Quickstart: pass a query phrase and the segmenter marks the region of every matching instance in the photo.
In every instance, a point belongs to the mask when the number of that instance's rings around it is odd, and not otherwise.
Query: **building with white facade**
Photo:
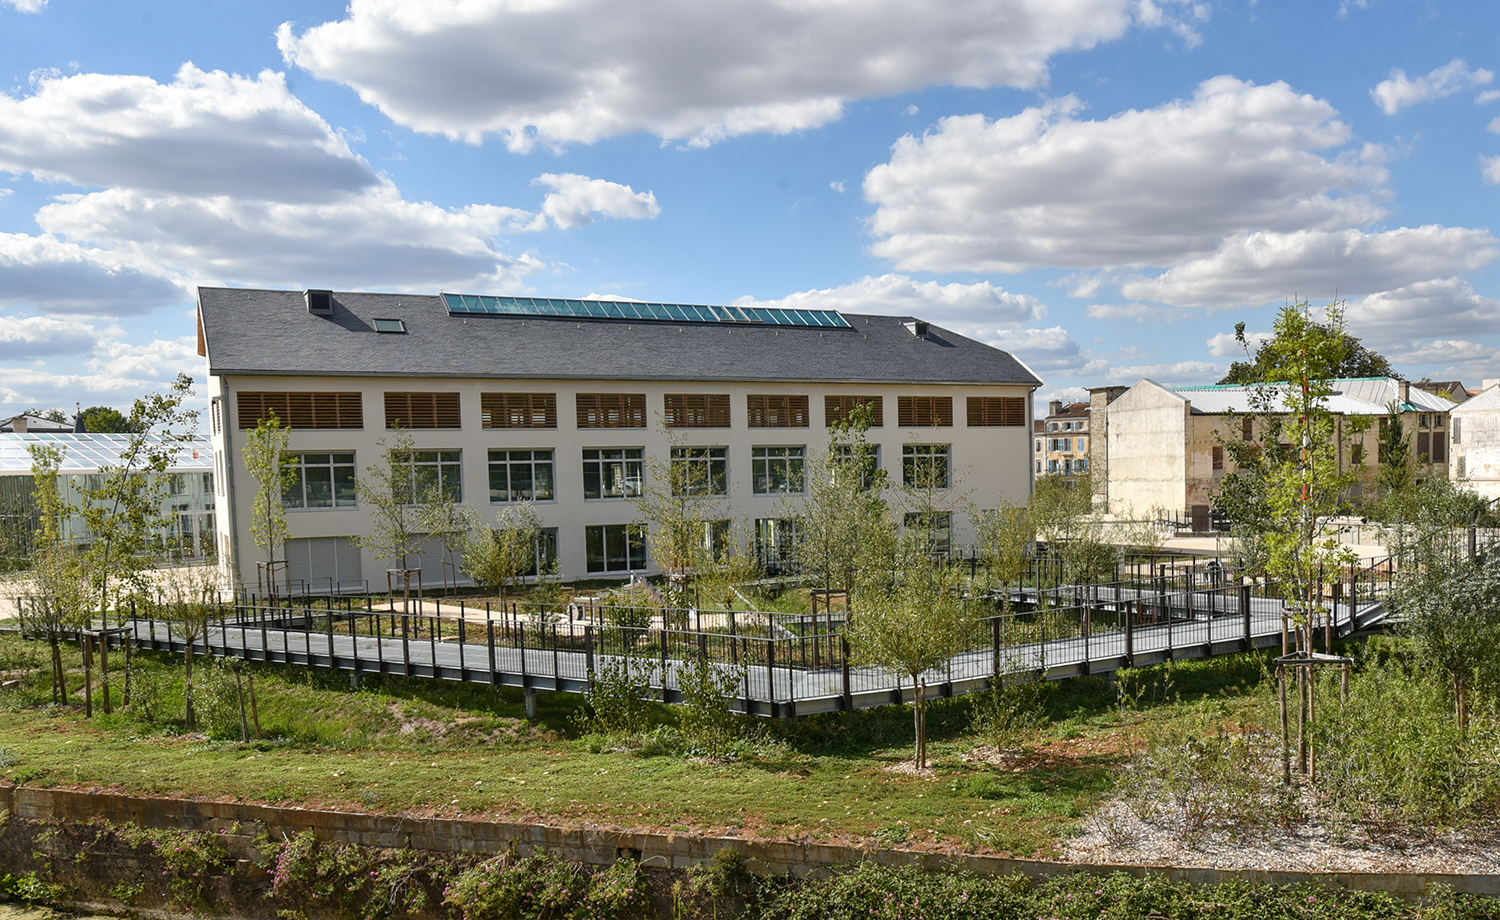
[[[869,405],[874,423],[867,434],[892,482],[899,484],[919,470],[937,470],[954,497],[950,539],[971,542],[972,526],[962,508],[1025,501],[1031,485],[1031,394],[1041,381],[1012,355],[914,318],[813,311],[462,295],[423,295],[199,288],[199,345],[209,364],[212,430],[219,475],[221,556],[232,577],[254,586],[262,553],[249,534],[249,507],[258,487],[241,457],[247,431],[271,411],[291,427],[291,449],[299,459],[299,483],[287,494],[291,580],[314,591],[383,586],[389,560],[373,559],[353,539],[370,531],[353,484],[382,459],[381,443],[398,427],[409,431],[422,464],[449,494],[473,506],[487,520],[512,501],[534,499],[546,531],[542,553],[554,557],[564,577],[614,577],[655,570],[646,552],[635,499],[649,482],[651,458],[703,464],[720,484],[722,498],[768,555],[787,539],[786,504],[804,488],[804,460],[829,444],[828,428],[859,404]],[[422,566],[440,569],[435,555]]]

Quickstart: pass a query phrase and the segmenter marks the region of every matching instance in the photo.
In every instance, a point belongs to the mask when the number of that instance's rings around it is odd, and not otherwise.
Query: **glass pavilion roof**
[[[5,433],[0,433],[0,475],[30,474],[33,462],[27,446],[38,443],[59,445],[65,448],[60,473],[96,473],[102,466],[119,465],[121,451],[125,448],[131,436],[123,434],[52,432]],[[210,440],[200,437],[182,445],[175,460],[168,468],[174,472],[212,472],[213,456]],[[164,443],[164,438],[152,437],[148,440],[153,444]]]
[[[836,311],[781,308],[693,305],[599,300],[586,300],[442,293],[442,298],[450,314],[479,314],[699,323],[729,323],[831,328],[849,328],[850,324]]]

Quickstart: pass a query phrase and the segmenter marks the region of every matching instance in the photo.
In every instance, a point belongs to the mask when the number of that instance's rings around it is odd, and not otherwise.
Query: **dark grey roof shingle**
[[[737,325],[450,315],[435,295],[335,292],[335,313],[328,318],[307,313],[302,292],[201,287],[198,299],[212,375],[297,375],[439,377],[766,380],[890,383],[966,383],[1039,385],[1041,381],[1010,354],[933,325],[926,339],[917,338],[901,324],[912,317],[845,314],[851,329],[796,328]],[[372,319],[400,318],[408,330],[406,334],[375,333]]]

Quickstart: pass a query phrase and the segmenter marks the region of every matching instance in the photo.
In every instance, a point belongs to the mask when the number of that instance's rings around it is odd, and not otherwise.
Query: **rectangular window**
[[[673,494],[693,496],[702,495],[728,495],[727,462],[727,447],[680,447],[671,449],[670,457]]]
[[[534,547],[534,564],[526,571],[519,574],[525,576],[536,576],[541,573],[553,571],[557,562],[558,528],[544,528],[537,528]]]
[[[409,464],[410,478],[401,490],[400,500],[408,504],[420,504],[444,498],[455,502],[462,501],[461,451],[411,451]]]
[[[764,428],[809,427],[809,398],[805,395],[756,395],[752,394],[747,396],[747,426],[753,428]]]
[[[805,447],[752,447],[752,486],[754,494],[791,494],[804,492],[804,469]]]
[[[1461,418],[1456,419],[1452,419],[1451,428],[1452,443],[1456,444],[1461,443]]]
[[[972,396],[967,398],[967,426],[972,427],[1004,426],[1009,427],[1025,425],[1026,409],[1024,397],[981,397]]]
[[[947,554],[951,549],[952,517],[950,512],[909,512],[904,515],[903,524],[908,531],[918,531],[927,545],[927,552]]]
[[[1441,431],[1434,431],[1432,436],[1431,445],[1432,456],[1431,461],[1437,464],[1446,464],[1448,459],[1447,452],[1447,443],[1446,439]]]
[[[557,429],[557,406],[555,393],[481,393],[481,423],[483,428],[538,428]]]
[[[619,524],[615,525],[596,525],[586,527],[586,564],[588,573],[625,572],[645,569],[647,565],[646,540],[646,526],[641,524]]]
[[[1431,434],[1427,431],[1418,431],[1416,438],[1416,452],[1420,462],[1431,462]]]
[[[1252,440],[1253,432],[1252,418],[1247,417],[1242,419],[1241,428],[1242,426],[1242,440],[1247,441]],[[1384,423],[1384,418],[1381,423]]]
[[[903,484],[910,487],[944,489],[950,487],[951,475],[951,445],[908,444],[903,446]]]
[[[1214,446],[1212,449],[1212,470],[1221,472],[1224,468],[1224,450],[1222,446]]]
[[[646,394],[623,394],[613,393],[583,394],[576,395],[577,423],[578,428],[647,428]]]
[[[526,501],[550,501],[554,499],[554,477],[553,452],[549,450],[493,450],[488,451],[490,503],[500,503]]]
[[[1087,472],[1089,468],[1089,458],[1080,458],[1075,460],[1075,468],[1082,472]]]
[[[290,509],[350,508],[356,507],[355,468],[355,455],[351,453],[303,453],[293,455],[294,462],[288,466],[289,479],[283,490],[283,506]]]
[[[664,399],[664,425],[669,428],[730,428],[730,403],[728,394],[665,394]]]
[[[387,429],[403,428],[410,429],[456,429],[461,427],[460,400],[458,392],[386,392],[384,396]]]
[[[214,435],[221,433],[222,429],[221,407],[222,405],[221,398],[215,396],[211,401],[211,430]]]
[[[797,531],[794,520],[789,518],[764,518],[755,520],[755,547],[758,558],[768,573],[778,573],[784,569],[791,560]]]
[[[274,413],[285,427],[297,429],[359,429],[363,427],[361,394],[357,392],[239,392],[237,396],[238,427],[242,430],[255,428],[261,419],[268,418]]]
[[[634,498],[640,496],[643,482],[643,448],[601,448],[583,450],[584,499],[592,500]]]
[[[865,490],[873,488],[877,481],[881,467],[880,462],[880,444],[870,445],[866,444],[863,451],[860,487]],[[834,472],[838,475],[840,467],[847,467],[857,461],[854,445],[836,443],[833,448],[836,465]]]
[[[848,422],[854,409],[859,406],[866,406],[870,427],[883,427],[883,397],[876,395],[827,395],[825,399],[825,423],[830,427]]]
[[[948,427],[953,425],[952,396],[898,396],[898,425],[902,427]]]

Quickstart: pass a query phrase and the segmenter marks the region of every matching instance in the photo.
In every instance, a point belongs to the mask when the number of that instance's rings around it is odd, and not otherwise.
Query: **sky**
[[[1213,383],[1243,351],[1233,328],[1244,321],[1253,347],[1286,303],[1342,301],[1348,329],[1411,378],[1460,379],[1472,387],[1500,374],[1500,247],[1494,223],[1500,188],[1500,10],[1491,0],[722,0],[536,0],[532,2],[92,2],[0,0],[0,412],[128,404],[183,372],[205,382],[193,321],[196,285],[610,297],[681,303],[787,305],[918,316],[1017,354],[1043,379],[1039,400],[1084,398],[1088,387],[1150,379],[1169,385]]]

